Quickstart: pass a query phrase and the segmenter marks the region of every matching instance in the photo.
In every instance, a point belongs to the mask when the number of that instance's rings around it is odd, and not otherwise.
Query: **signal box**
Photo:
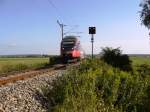
[[[96,27],[89,27],[89,34],[96,34]]]

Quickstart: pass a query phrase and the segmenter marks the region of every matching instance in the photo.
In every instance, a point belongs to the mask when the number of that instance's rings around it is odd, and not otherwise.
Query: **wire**
[[[75,26],[66,32],[65,34],[69,33],[73,30],[79,26],[77,25],[75,25]],[[69,26],[70,26],[70,25],[69,24]]]
[[[59,17],[62,21],[62,18],[60,17],[62,17],[58,9],[54,3],[53,4],[52,0],[47,0],[50,5],[54,8],[56,13],[57,13],[58,19]]]
[[[56,12],[59,19],[64,20],[64,16],[62,19],[62,14],[61,14],[56,6],[52,1],[53,0],[47,0],[48,2],[51,6],[52,7],[55,9],[55,13]],[[77,28],[78,27],[80,26],[78,25],[66,25],[66,24],[63,26],[68,26],[72,27],[70,30],[63,34],[74,33],[76,33],[74,32],[70,32],[73,30]],[[82,32],[75,32],[77,33],[81,33]],[[59,23],[58,23],[59,25],[61,24]],[[58,22],[59,22],[59,21],[58,20]],[[63,25],[63,24],[62,23],[62,25]]]
[[[49,4],[56,10],[58,11],[58,9],[57,8],[51,0],[48,0]]]
[[[57,15],[60,20],[63,20],[68,21],[66,20],[70,21],[72,19],[68,19],[68,14],[66,19],[65,15],[64,17],[63,15],[56,6],[52,0],[47,0],[50,5],[54,8],[56,13],[57,13]],[[72,25],[68,25],[66,26],[70,26]],[[71,18],[70,16],[69,18]],[[77,26],[77,25],[76,24],[76,26]]]

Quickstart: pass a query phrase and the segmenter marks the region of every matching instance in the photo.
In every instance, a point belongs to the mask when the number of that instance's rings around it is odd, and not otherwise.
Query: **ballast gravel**
[[[0,112],[47,112],[50,107],[50,104],[42,94],[42,87],[47,86],[51,87],[51,82],[52,84],[53,80],[56,80],[56,78],[61,76],[64,74],[65,70],[59,70],[37,76],[33,78],[21,81],[20,81],[13,83],[1,86],[0,89]]]

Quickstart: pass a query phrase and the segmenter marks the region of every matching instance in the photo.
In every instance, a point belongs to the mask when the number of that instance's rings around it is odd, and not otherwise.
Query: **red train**
[[[85,55],[80,43],[80,42],[76,36],[66,36],[66,37],[62,39],[61,44],[61,56],[63,61],[66,62],[70,61],[71,60],[78,60],[83,59]]]

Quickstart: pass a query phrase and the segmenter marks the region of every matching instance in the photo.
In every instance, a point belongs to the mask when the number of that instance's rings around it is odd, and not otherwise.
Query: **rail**
[[[51,72],[55,70],[58,70],[65,69],[67,65],[63,64],[57,64],[53,66],[53,67],[45,69],[38,70],[28,71],[30,72],[21,73],[13,75],[11,75],[4,77],[0,78],[0,86],[10,83],[15,83],[16,81],[23,80],[35,77],[36,76],[41,75],[46,73]]]

